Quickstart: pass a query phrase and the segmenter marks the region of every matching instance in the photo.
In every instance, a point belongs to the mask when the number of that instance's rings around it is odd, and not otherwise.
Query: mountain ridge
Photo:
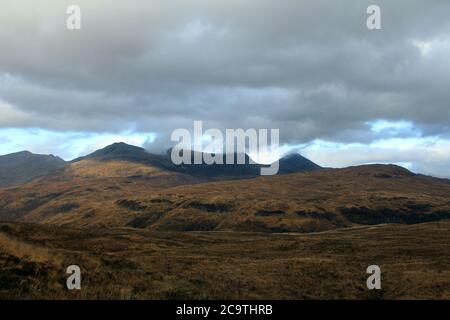
[[[137,162],[154,166],[160,169],[181,173],[203,178],[220,179],[240,179],[253,178],[259,176],[261,168],[267,166],[253,162],[249,156],[245,153],[245,164],[237,164],[238,153],[234,153],[235,164],[204,164],[194,164],[193,161],[196,151],[189,151],[192,164],[186,164],[174,165],[170,158],[171,148],[164,154],[155,154],[147,152],[144,148],[131,145],[121,142],[117,142],[95,151],[83,157],[80,157],[71,161],[73,163],[89,159],[94,159],[100,161],[120,160]],[[282,157],[279,161],[279,174],[284,174],[297,172],[318,170],[322,169],[320,166],[305,158],[299,154],[292,154]],[[221,154],[217,157],[222,157],[225,163],[226,154]],[[206,154],[202,153],[201,159]]]
[[[0,187],[7,187],[14,186],[26,183],[49,174],[62,167],[67,163],[62,159],[53,155],[35,154],[28,151],[21,151],[1,156],[0,157]]]
[[[143,177],[112,177],[88,178],[76,176],[69,178],[63,176],[39,179],[19,187],[0,190],[0,220],[19,221],[81,227],[126,227],[176,231],[234,231],[279,233],[288,232],[318,232],[360,225],[372,225],[388,223],[412,224],[450,219],[450,185],[439,179],[415,174],[403,168],[393,165],[366,165],[339,169],[328,169],[239,180],[220,180],[212,181],[197,179],[185,174],[159,172]]]

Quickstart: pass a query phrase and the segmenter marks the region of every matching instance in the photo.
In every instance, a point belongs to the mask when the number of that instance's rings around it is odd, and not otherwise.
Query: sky
[[[231,129],[244,128],[279,128],[283,151],[298,152],[323,166],[340,167],[370,163],[395,163],[416,172],[442,177],[450,176],[450,0],[233,0],[223,1],[199,0],[95,0],[0,0],[0,155],[27,149],[35,153],[54,154],[67,160],[75,158],[117,141],[142,146],[152,152],[162,152],[171,146],[170,133],[177,128],[193,129],[193,120],[202,120],[205,128]],[[81,30],[66,29],[67,6],[77,4],[81,10]],[[377,4],[381,9],[381,30],[369,30],[366,25],[368,5]]]

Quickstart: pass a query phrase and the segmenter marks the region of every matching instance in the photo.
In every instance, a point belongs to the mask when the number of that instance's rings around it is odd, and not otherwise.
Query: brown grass
[[[16,287],[7,286],[8,290],[0,289],[0,297],[4,298],[89,299],[415,299],[450,299],[450,220],[416,225],[383,225],[367,227],[359,227],[313,234],[269,234],[224,232],[159,232],[131,229],[73,229],[25,224],[7,223],[0,224],[0,228],[8,238],[13,237],[33,246],[45,247],[50,256],[62,256],[62,263],[40,264],[34,268],[41,271],[36,275],[15,275]],[[82,269],[82,290],[75,292],[65,290],[65,267],[70,264],[78,264]],[[365,285],[367,265],[378,264],[382,270],[382,291],[368,291]],[[9,250],[7,255],[0,250],[0,282],[10,278],[15,266],[13,256],[18,256]],[[27,254],[21,254],[21,264],[30,263]],[[25,251],[30,249],[27,244]]]
[[[45,299],[297,299],[450,299],[450,220],[450,181],[415,175],[397,166],[369,166],[241,180],[209,183],[178,173],[146,171],[139,166],[117,163],[99,169],[95,163],[86,163],[74,172],[63,170],[54,175],[14,188],[0,189],[0,219],[34,223],[0,222],[0,298]],[[83,270],[82,291],[70,292],[65,288],[66,266],[78,264]],[[368,291],[365,286],[366,267],[373,264],[379,265],[383,272],[382,291]]]
[[[15,188],[0,190],[0,219],[85,227],[90,226],[117,227],[130,226],[160,230],[187,231],[231,231],[280,232],[317,232],[359,225],[367,225],[387,223],[402,223],[409,224],[442,220],[450,217],[450,185],[448,181],[412,174],[406,170],[395,166],[374,165],[268,177],[236,181],[204,183],[182,174],[163,172],[143,177],[114,177],[90,178],[61,174]],[[106,164],[105,171],[112,175],[117,168],[111,171]],[[123,203],[134,203],[134,206],[124,206]],[[120,170],[129,170],[128,164]]]

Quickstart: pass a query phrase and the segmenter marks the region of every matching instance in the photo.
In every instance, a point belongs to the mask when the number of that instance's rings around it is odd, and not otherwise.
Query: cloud
[[[317,140],[305,147],[301,148],[301,153],[321,165],[331,167],[344,167],[362,164],[378,163],[395,164],[405,167],[413,172],[442,177],[450,178],[450,140],[431,138],[420,139],[412,138],[396,138],[379,141],[370,145],[360,144],[342,144],[328,143],[323,141]]]
[[[153,139],[153,135],[138,134],[126,131],[118,133],[95,133],[73,132],[58,132],[39,129],[0,129],[0,154],[5,154],[25,150],[40,154],[53,154],[69,161],[81,156],[84,156],[98,149],[102,148],[115,142],[123,142],[134,145],[143,146],[149,140]],[[11,137],[10,139],[2,138],[4,137]]]
[[[26,0],[9,1],[0,0],[0,94],[1,128],[37,128],[51,132],[82,132],[96,135],[107,134],[120,136],[123,132],[154,137],[143,144],[153,151],[164,149],[169,145],[170,132],[177,128],[191,128],[194,120],[203,120],[207,127],[225,128],[281,128],[281,142],[286,145],[306,144],[318,139],[337,143],[369,145],[380,139],[388,139],[394,136],[449,139],[450,133],[450,91],[448,87],[450,80],[450,21],[448,17],[450,2],[417,0],[377,1],[382,11],[382,30],[370,31],[366,28],[366,9],[373,1],[275,0],[232,0],[221,3],[207,0],[131,0],[124,2],[78,0],[82,15],[82,30],[70,31],[66,29],[66,7],[74,1]],[[390,128],[376,132],[371,129],[378,120],[388,123],[408,123],[408,129],[396,133]]]

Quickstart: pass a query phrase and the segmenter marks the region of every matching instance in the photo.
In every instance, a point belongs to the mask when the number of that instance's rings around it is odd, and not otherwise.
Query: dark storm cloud
[[[193,120],[205,120],[205,125],[219,128],[258,127],[281,128],[282,141],[294,144],[305,143],[317,138],[342,142],[369,142],[387,135],[386,131],[373,132],[369,124],[377,119],[412,122],[423,135],[445,136],[449,133],[450,35],[450,2],[409,0],[399,1],[248,0],[216,1],[196,0],[186,1],[157,0],[147,1],[1,1],[0,22],[0,107],[9,114],[0,124],[4,127],[37,127],[55,130],[114,132],[129,130],[159,133],[154,147],[165,146],[170,132],[179,127],[191,128]],[[67,4],[79,4],[82,11],[82,31],[68,31],[65,26]],[[370,31],[366,28],[366,7],[375,3],[382,7],[382,30]]]

